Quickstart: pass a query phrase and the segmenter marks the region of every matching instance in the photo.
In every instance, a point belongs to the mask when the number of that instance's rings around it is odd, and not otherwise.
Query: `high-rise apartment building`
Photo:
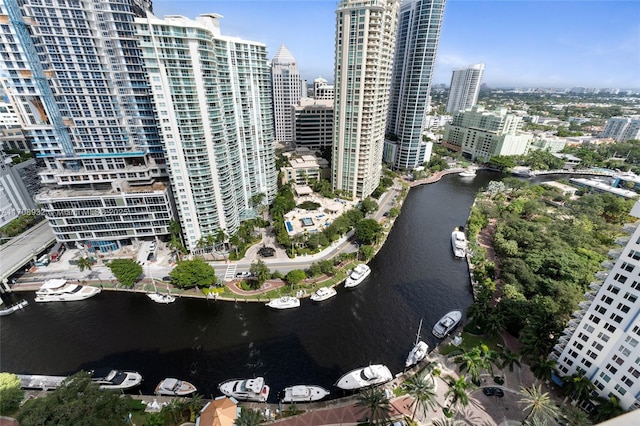
[[[37,207],[23,182],[17,169],[12,166],[11,160],[0,150],[0,226],[4,225],[20,215],[33,213]]]
[[[608,119],[602,132],[601,137],[606,138],[612,138],[619,142],[625,142],[634,139],[640,139],[640,116],[635,116],[631,117],[613,117]]]
[[[445,0],[404,0],[400,7],[390,94],[390,100],[386,131],[387,136],[384,151],[384,161],[396,169],[413,169],[428,161],[430,152],[427,142],[422,142],[422,132],[425,127],[425,117],[428,112],[430,95],[431,83],[445,5]]]
[[[242,220],[249,219],[256,216],[256,200],[260,194],[264,195],[262,203],[271,203],[277,188],[274,149],[273,122],[269,68],[264,44],[221,35],[219,23],[221,16],[213,14],[202,15],[193,20],[180,16],[170,16],[160,19],[149,14],[146,18],[139,18],[134,21],[142,52],[142,60],[151,81],[151,89],[159,119],[160,133],[164,143],[175,201],[187,249],[194,250],[201,238],[217,234],[221,230],[230,236],[236,233]],[[299,81],[290,89],[300,89]],[[291,105],[287,111],[291,117]]]
[[[307,85],[301,80],[296,61],[285,45],[282,45],[271,62],[271,71],[273,106],[273,111],[275,126],[275,139],[280,142],[291,142],[293,139],[293,126],[291,112],[292,105],[297,105],[301,98],[306,96],[306,86],[303,93],[302,87]]]
[[[396,35],[398,0],[341,0],[336,15],[335,78],[335,118],[332,163],[332,178],[334,190],[339,190],[355,199],[363,199],[369,196],[379,184],[382,165],[382,159],[393,57]]]
[[[469,110],[462,110],[455,113],[452,122],[446,124],[442,141],[442,145],[461,154],[466,158],[473,160],[480,159],[487,162],[492,156],[505,155],[521,155],[527,152],[533,135],[520,132],[523,122],[521,117],[508,112],[506,108],[500,108],[493,111],[485,111],[483,106],[476,105]]]
[[[92,249],[111,250],[133,241],[167,234],[173,212],[162,145],[146,72],[141,61],[142,52],[135,35],[133,20],[151,9],[151,1],[135,0],[125,2],[110,0],[81,1],[77,0],[4,0],[0,6],[0,43],[3,54],[0,59],[4,90],[22,121],[24,134],[47,169],[40,174],[45,188],[36,198],[58,241],[84,244]]]
[[[463,68],[453,70],[446,110],[446,112],[453,113],[473,107],[477,102],[484,70],[484,64],[480,63]]]
[[[624,409],[640,409],[640,228],[635,224],[624,228],[633,235],[629,238],[622,237],[621,243],[625,247],[621,250],[612,250],[609,255],[616,260],[612,267],[608,260],[604,265],[611,270],[597,273],[598,280],[590,284],[591,290],[585,294],[586,299],[579,304],[580,310],[575,312],[549,357],[557,362],[557,372],[562,376],[569,376],[575,373],[583,373],[595,385],[597,393],[603,397],[615,396]],[[640,202],[636,202],[630,215],[640,219]]]

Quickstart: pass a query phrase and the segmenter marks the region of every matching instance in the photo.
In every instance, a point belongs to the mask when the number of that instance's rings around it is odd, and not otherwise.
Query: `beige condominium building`
[[[379,184],[382,166],[382,158],[397,22],[398,0],[341,0],[336,14],[335,77],[335,118],[332,163],[332,176],[333,188],[354,199],[363,199],[369,196]]]

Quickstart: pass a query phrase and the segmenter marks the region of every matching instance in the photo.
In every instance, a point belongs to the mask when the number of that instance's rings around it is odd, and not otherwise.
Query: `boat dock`
[[[21,387],[24,389],[31,389],[52,390],[57,388],[61,386],[62,382],[68,377],[64,376],[58,376],[36,375],[22,375],[18,374],[17,376],[21,381]]]

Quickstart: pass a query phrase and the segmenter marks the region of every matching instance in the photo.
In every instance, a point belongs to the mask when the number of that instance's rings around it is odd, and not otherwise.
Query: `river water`
[[[7,317],[0,317],[0,371],[27,374],[68,375],[80,370],[112,368],[138,371],[144,376],[141,393],[152,394],[157,383],[164,377],[176,377],[192,382],[206,398],[219,395],[217,384],[227,379],[263,376],[271,388],[270,401],[275,401],[280,390],[293,384],[317,384],[331,390],[333,398],[343,394],[333,385],[344,372],[372,363],[385,363],[394,374],[402,371],[406,357],[415,339],[420,319],[424,319],[422,337],[432,349],[439,341],[431,334],[432,324],[453,308],[465,311],[472,301],[467,263],[453,256],[450,241],[452,228],[465,224],[477,190],[493,179],[502,179],[500,174],[481,171],[475,179],[446,176],[438,183],[412,189],[383,248],[371,263],[372,274],[355,289],[338,288],[338,296],[318,304],[303,299],[300,309],[274,312],[260,303],[236,303],[183,298],[170,305],[154,304],[145,295],[107,292],[83,302],[35,304],[32,293],[21,293],[30,303],[27,308]]]

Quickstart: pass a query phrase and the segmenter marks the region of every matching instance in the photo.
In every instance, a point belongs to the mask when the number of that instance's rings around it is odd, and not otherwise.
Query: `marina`
[[[166,377],[176,377],[194,384],[199,393],[208,397],[220,395],[217,385],[230,377],[263,377],[273,390],[268,400],[275,401],[280,390],[302,383],[315,384],[333,392],[326,398],[340,397],[344,394],[332,387],[340,376],[373,360],[385,364],[394,375],[404,370],[409,342],[415,341],[417,325],[422,317],[426,325],[435,323],[446,311],[468,307],[472,299],[468,270],[464,262],[455,262],[449,250],[441,250],[454,226],[465,222],[477,188],[485,185],[492,173],[486,172],[464,185],[457,176],[445,177],[436,185],[424,186],[411,191],[389,237],[377,256],[370,261],[371,272],[366,283],[355,291],[343,291],[329,301],[318,303],[303,298],[300,308],[273,313],[261,303],[238,303],[201,299],[179,298],[169,306],[151,303],[145,294],[105,291],[99,296],[72,305],[63,303],[30,304],[19,316],[20,321],[9,320],[0,322],[0,362],[3,371],[67,376],[81,370],[87,371],[106,366],[116,369],[139,371],[145,379],[138,388],[142,394],[153,395],[157,384]],[[22,298],[32,302],[33,292],[2,296],[8,304]],[[422,338],[432,349],[439,341],[429,333]],[[425,216],[432,226],[424,227]],[[45,346],[48,356],[41,356]]]

